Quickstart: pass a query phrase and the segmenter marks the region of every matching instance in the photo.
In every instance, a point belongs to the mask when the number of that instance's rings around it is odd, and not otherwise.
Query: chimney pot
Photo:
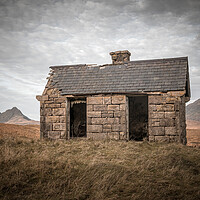
[[[122,63],[130,61],[130,59],[131,53],[127,50],[122,50],[124,51],[120,51],[110,52],[110,54],[112,58],[112,63],[115,64],[122,64]]]

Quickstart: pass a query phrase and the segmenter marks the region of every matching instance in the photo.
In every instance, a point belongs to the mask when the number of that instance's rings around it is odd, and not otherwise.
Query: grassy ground
[[[163,144],[143,142],[141,143],[134,142],[110,141],[72,140],[63,142],[41,141],[23,138],[0,138],[0,199],[85,199],[98,200],[131,199],[155,199],[174,199],[185,199],[189,200],[200,199],[200,149],[174,144]]]

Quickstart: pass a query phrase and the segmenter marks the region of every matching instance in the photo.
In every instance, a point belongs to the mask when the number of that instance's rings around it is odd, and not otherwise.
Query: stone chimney
[[[122,63],[130,61],[130,59],[131,53],[127,50],[123,50],[125,51],[120,51],[110,52],[110,54],[112,58],[112,63],[115,64],[122,64]]]

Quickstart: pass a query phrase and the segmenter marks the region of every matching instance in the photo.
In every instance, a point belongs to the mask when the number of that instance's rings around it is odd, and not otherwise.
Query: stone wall
[[[185,127],[185,105],[184,92],[169,92],[167,93],[160,93],[150,94],[148,98],[149,106],[149,122],[148,126],[149,130],[149,141],[174,142],[180,142],[184,144],[185,144],[186,140]]]
[[[186,143],[185,105],[185,99],[184,92],[171,92],[163,93],[157,92],[159,93],[148,93],[148,133],[149,141],[174,142],[180,142],[184,144]],[[128,140],[129,138],[129,133],[128,98],[124,95],[94,95],[86,97],[87,101],[87,110],[86,114],[87,120],[87,137],[98,139],[104,139],[104,138]],[[67,139],[70,134],[70,114],[69,99],[60,95],[59,91],[51,86],[51,81],[49,80],[42,95],[36,97],[40,102],[40,122],[41,138],[60,139]]]
[[[36,97],[40,102],[40,137],[43,138],[58,139],[62,139],[66,138],[66,98],[61,96],[59,91],[56,89],[50,87],[50,84],[47,83],[47,85],[42,95]]]
[[[126,96],[124,95],[112,95],[108,96],[91,96],[87,97],[87,137],[92,138],[98,138],[123,139],[127,139],[127,130],[126,109]]]
[[[178,116],[180,120],[178,126],[179,124],[179,128],[180,138],[179,138],[181,143],[185,144],[187,143],[186,132],[186,113],[185,109],[186,111],[185,100],[185,96],[183,96],[179,102],[179,113],[178,111],[179,116]]]

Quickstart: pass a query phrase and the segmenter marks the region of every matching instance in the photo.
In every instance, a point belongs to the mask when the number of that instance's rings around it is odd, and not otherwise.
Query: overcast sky
[[[24,114],[33,119],[39,120],[39,103],[34,97],[41,94],[45,86],[47,77],[49,70],[49,66],[55,65],[72,64],[98,64],[111,63],[109,52],[119,50],[128,50],[132,53],[131,60],[189,56],[190,78],[192,93],[192,100],[200,99],[200,0],[42,0],[0,0],[0,109],[0,113],[15,106],[19,108]]]

